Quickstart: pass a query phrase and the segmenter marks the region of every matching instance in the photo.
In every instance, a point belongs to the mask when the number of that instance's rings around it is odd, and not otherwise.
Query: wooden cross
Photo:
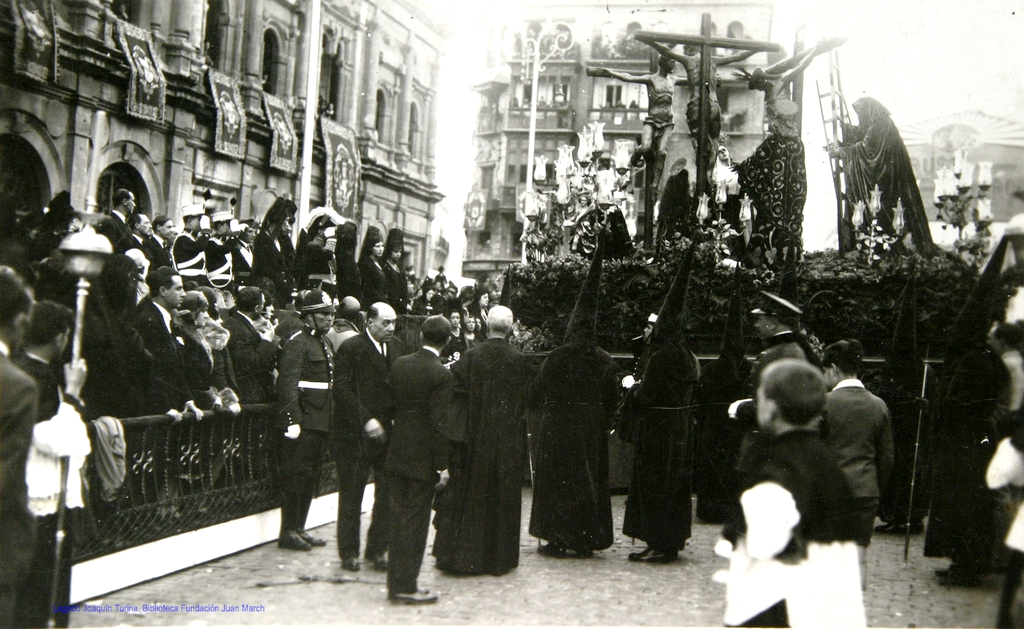
[[[711,14],[702,13],[701,35],[697,36],[648,31],[638,31],[633,38],[644,43],[659,43],[669,46],[680,44],[698,47],[698,53],[700,57],[700,85],[694,85],[693,89],[699,89],[699,125],[695,180],[695,199],[708,191],[708,177],[714,156],[709,135],[710,115],[710,80],[717,80],[717,76],[712,76],[712,49],[717,48],[762,52],[779,52],[783,49],[777,43],[740,39],[711,37]]]

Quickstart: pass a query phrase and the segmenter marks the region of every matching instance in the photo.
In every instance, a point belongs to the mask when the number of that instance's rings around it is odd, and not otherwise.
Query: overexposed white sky
[[[840,70],[844,93],[849,103],[868,94],[887,106],[898,126],[969,110],[1024,122],[1024,3],[1020,0],[974,0],[970,2],[894,0],[777,0],[775,8],[771,39],[791,51],[797,26],[805,23],[807,46],[823,37],[844,36],[850,39],[840,50]],[[454,222],[445,231],[455,241],[461,228],[461,211],[472,182],[473,156],[472,136],[479,102],[469,86],[481,76],[487,22],[501,20],[494,3],[475,0],[425,0],[456,30],[442,62],[438,128],[437,181]],[[828,62],[819,57],[805,73],[804,134],[808,166],[808,201],[805,212],[805,246],[812,250],[835,245],[834,195],[830,172],[821,147],[825,144],[814,81],[828,85]],[[517,0],[507,0],[498,7],[512,7]]]

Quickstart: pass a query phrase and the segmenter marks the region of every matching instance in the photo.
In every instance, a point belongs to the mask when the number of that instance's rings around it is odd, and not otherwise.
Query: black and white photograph
[[[1024,77],[1024,5],[1017,0],[702,0],[0,0],[0,627],[323,626],[1024,627]]]

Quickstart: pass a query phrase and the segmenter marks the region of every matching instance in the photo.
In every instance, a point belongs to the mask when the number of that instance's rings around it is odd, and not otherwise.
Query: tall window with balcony
[[[264,33],[262,69],[262,85],[265,92],[275,96],[278,92],[278,80],[279,70],[278,63],[280,52],[280,48],[278,38],[273,29],[267,29]]]
[[[341,86],[341,79],[340,74],[337,70],[338,66],[344,62],[337,52],[337,47],[324,35],[322,42],[318,104],[318,113],[335,118],[337,113],[336,108],[339,101]]]
[[[227,0],[209,0],[206,16],[206,29],[204,43],[207,64],[220,70],[226,70],[226,50],[223,44],[226,38],[226,34],[230,19]]]

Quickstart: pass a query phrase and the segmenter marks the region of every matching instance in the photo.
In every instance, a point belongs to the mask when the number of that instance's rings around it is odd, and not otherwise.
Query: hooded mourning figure
[[[942,403],[934,422],[934,443],[931,485],[932,499],[924,550],[927,557],[949,557],[953,564],[939,576],[947,583],[961,585],[977,583],[990,569],[995,531],[994,512],[996,504],[994,494],[986,487],[985,476],[987,467],[1001,438],[1001,420],[1000,392],[1009,382],[1009,374],[999,354],[986,344],[987,333],[996,315],[995,306],[1000,296],[1001,283],[1000,278],[1008,243],[1005,236],[994,251],[956,320],[950,342],[946,349],[941,389]]]
[[[527,407],[537,414],[534,494],[529,533],[549,542],[538,551],[546,556],[563,557],[571,550],[583,558],[611,546],[614,536],[608,480],[608,434],[618,399],[616,368],[611,356],[596,344],[596,329],[603,260],[607,235],[602,233],[568,325],[564,344],[549,353],[530,389]]]
[[[385,288],[386,300],[395,310],[397,314],[406,314],[409,310],[409,301],[408,288],[405,274],[402,270],[402,256],[404,252],[404,231],[399,228],[392,228],[388,233],[385,246],[382,266],[385,278]]]
[[[675,560],[691,534],[691,432],[692,418],[691,399],[700,375],[700,367],[695,356],[687,347],[682,335],[682,316],[696,245],[692,244],[668,292],[641,360],[643,378],[631,387],[620,411],[623,424],[621,438],[635,442],[634,465],[626,505],[623,534],[647,542],[645,551],[629,554],[630,562],[667,563]]]
[[[915,249],[926,256],[935,250],[925,209],[909,154],[889,111],[874,98],[862,97],[851,105],[858,117],[859,125],[844,128],[844,137],[849,141],[837,150],[845,165],[848,196],[851,205],[858,201],[868,203],[873,189],[877,185],[881,192],[881,210],[878,214],[878,223],[887,234],[897,235],[893,226],[894,210],[898,201],[902,203],[906,230],[910,235]],[[855,229],[847,216],[844,220],[840,236],[845,250],[853,250]]]
[[[358,262],[358,267],[360,275],[362,296],[361,302],[364,306],[368,307],[374,303],[386,301],[386,281],[382,264],[384,244],[380,230],[373,226],[369,226],[365,234]]]
[[[888,485],[881,498],[878,515],[886,523],[876,528],[878,532],[905,533],[909,520],[911,533],[923,532],[923,519],[927,515],[930,499],[925,481],[926,471],[930,466],[932,409],[937,408],[939,386],[932,370],[925,371],[925,362],[919,353],[916,337],[917,312],[916,308],[917,286],[915,270],[913,268],[900,298],[899,312],[891,347],[883,365],[877,372],[865,376],[866,385],[886,403],[890,411],[894,445],[894,466]],[[909,513],[912,478],[914,486],[913,511]],[[922,385],[924,377],[924,398],[930,402],[927,406],[921,403]],[[916,473],[913,468],[917,456]]]
[[[751,364],[745,357],[743,326],[744,313],[739,267],[734,275],[734,289],[730,302],[719,357],[702,368],[700,383],[694,395],[694,411],[696,422],[694,480],[697,499],[696,516],[707,523],[725,523],[740,508],[737,500],[740,477],[735,470],[743,435],[741,427],[728,416],[728,406],[741,395],[744,384],[751,370]]]
[[[348,296],[354,297],[357,301],[363,302],[359,267],[355,259],[355,255],[358,239],[358,229],[355,223],[347,222],[337,229],[336,269],[337,291],[337,298],[342,299]]]

